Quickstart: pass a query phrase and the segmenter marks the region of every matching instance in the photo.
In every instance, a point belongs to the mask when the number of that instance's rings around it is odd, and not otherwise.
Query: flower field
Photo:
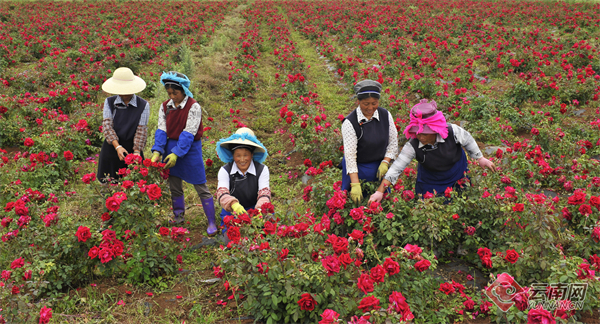
[[[373,2],[320,0],[312,1],[194,1],[0,2],[0,280],[0,323],[241,323],[245,321],[263,323],[600,323],[600,150],[600,4],[594,2],[379,0]],[[226,217],[228,246],[205,237],[206,221],[192,186],[185,187],[188,221],[179,228],[168,225],[172,212],[165,165],[129,155],[121,184],[102,187],[95,176],[101,143],[102,103],[107,96],[99,87],[120,66],[129,67],[149,85],[140,95],[151,104],[149,135],[156,130],[159,104],[168,98],[158,79],[163,71],[177,70],[191,77],[191,89],[203,109],[203,150],[210,191],[215,193],[220,162],[214,144],[240,127],[251,127],[270,152],[265,163],[271,171],[272,206],[235,217]],[[471,162],[463,196],[447,189],[444,197],[415,197],[416,162],[409,166],[380,204],[366,202],[378,184],[363,184],[370,193],[356,206],[340,188],[341,170],[336,168],[343,154],[340,122],[356,105],[351,86],[363,79],[377,80],[384,85],[380,105],[392,112],[402,146],[410,108],[424,98],[436,101],[448,120],[470,131],[484,153],[499,169],[493,174]],[[510,294],[511,307],[505,310],[485,294],[493,290]],[[581,297],[560,289],[584,284],[587,290]],[[150,157],[151,135],[144,154]]]

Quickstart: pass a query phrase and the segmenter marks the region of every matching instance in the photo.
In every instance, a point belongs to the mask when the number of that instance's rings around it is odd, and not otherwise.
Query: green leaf
[[[276,307],[277,307],[278,301],[278,299],[276,295],[272,295],[273,306]],[[277,318],[274,319],[277,320]]]
[[[564,276],[561,276],[559,280],[564,283],[565,282],[568,280],[568,276],[566,275],[562,275]]]

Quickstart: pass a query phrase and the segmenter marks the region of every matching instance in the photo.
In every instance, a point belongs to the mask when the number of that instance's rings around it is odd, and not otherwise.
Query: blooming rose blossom
[[[431,264],[432,263],[428,260],[424,259],[425,260],[418,261],[414,266],[417,271],[422,272],[428,269]]]
[[[300,300],[297,301],[297,303],[300,307],[301,310],[309,311],[313,311],[315,307],[317,304],[316,300],[312,297],[312,295],[308,293],[304,293],[303,295],[302,293]]]
[[[154,184],[153,184],[146,186],[146,194],[147,194],[149,199],[152,200],[156,200],[160,198],[162,196],[161,189],[158,185]]]
[[[357,284],[358,288],[365,294],[369,294],[368,293],[373,291],[374,289],[374,285],[369,275],[365,273],[363,273],[358,279]]]
[[[375,310],[381,308],[379,305],[380,302],[378,298],[374,296],[367,296],[362,299],[358,307],[363,313],[367,312],[371,310]]]
[[[378,283],[382,283],[384,282],[385,274],[386,274],[385,269],[380,265],[376,265],[378,266],[372,267],[370,273],[370,277],[372,281]]]
[[[79,226],[79,227],[75,235],[78,237],[78,241],[81,242],[86,242],[90,237],[91,239],[91,233],[89,228],[84,226]]]
[[[396,274],[400,272],[400,265],[395,261],[391,258],[386,258],[384,262],[383,267],[389,276],[395,275]]]
[[[40,313],[39,324],[45,324],[49,323],[49,322],[52,317],[52,309],[45,306],[41,308]]]
[[[332,277],[335,273],[339,273],[341,264],[337,257],[329,255],[321,259],[321,262],[323,266],[327,271],[327,275]]]
[[[337,321],[340,315],[336,312],[330,309],[326,309],[320,316],[322,317],[322,320],[317,323],[322,324],[332,324],[337,323]]]
[[[66,161],[70,161],[73,160],[74,156],[72,152],[70,151],[65,151],[64,150],[63,155]]]
[[[388,314],[392,310],[401,315],[400,320],[406,322],[410,321],[415,318],[411,311],[409,306],[406,301],[406,298],[399,292],[393,291],[389,297],[389,302],[390,304],[388,310]]]
[[[512,250],[507,250],[506,253],[505,260],[513,264],[516,263],[519,257],[519,255],[514,249]]]
[[[455,292],[455,289],[453,285],[445,282],[446,283],[441,283],[440,286],[439,290],[441,291],[447,295],[449,295]]]
[[[11,269],[15,269],[20,268],[24,266],[24,259],[21,257],[20,257],[11,262],[11,266],[10,264]]]
[[[556,321],[553,315],[542,307],[541,307],[529,310],[528,315],[527,313],[528,324],[556,324]]]

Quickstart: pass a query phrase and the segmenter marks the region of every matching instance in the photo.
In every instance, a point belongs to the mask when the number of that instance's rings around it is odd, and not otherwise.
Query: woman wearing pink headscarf
[[[415,193],[420,194],[432,193],[443,194],[448,187],[454,188],[459,180],[465,178],[465,173],[468,169],[467,159],[463,148],[468,152],[469,156],[477,161],[479,165],[495,172],[495,165],[483,156],[471,134],[460,126],[447,123],[443,113],[437,110],[437,105],[435,101],[429,102],[424,98],[410,110],[410,124],[404,129],[404,134],[409,140],[404,146],[394,163],[390,167],[377,191],[371,196],[370,201],[381,201],[385,189],[389,186],[395,184],[400,174],[414,158],[419,162]]]

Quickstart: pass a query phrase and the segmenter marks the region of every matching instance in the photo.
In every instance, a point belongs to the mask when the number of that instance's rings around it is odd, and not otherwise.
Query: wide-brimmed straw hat
[[[110,94],[121,95],[125,95],[134,94],[140,92],[144,90],[146,86],[146,82],[142,79],[134,75],[131,69],[124,67],[120,67],[115,70],[112,77],[105,81],[102,85],[102,90]]]
[[[237,130],[236,133],[227,138],[221,140],[217,143],[216,148],[217,154],[223,162],[228,163],[233,161],[233,151],[238,148],[247,148],[253,152],[253,160],[260,163],[264,162],[268,154],[267,150],[263,144],[257,139],[253,131],[248,128],[244,127]]]

